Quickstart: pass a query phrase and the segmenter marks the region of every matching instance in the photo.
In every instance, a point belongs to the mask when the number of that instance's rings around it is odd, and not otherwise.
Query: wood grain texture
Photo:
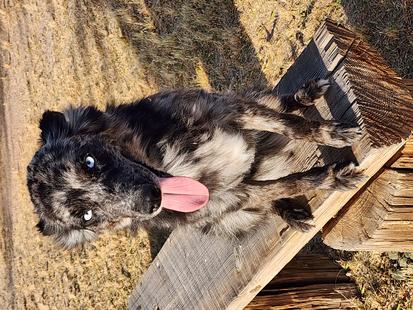
[[[352,204],[343,208],[337,217],[327,224],[323,231],[323,239],[326,244],[333,248],[345,250],[404,251],[413,251],[413,136],[411,136],[400,153],[400,157],[386,168],[360,195]]]
[[[314,215],[314,228],[306,233],[297,232],[288,227],[282,220],[278,219],[252,233],[242,240],[230,240],[215,236],[205,236],[198,231],[187,229],[174,231],[130,297],[129,304],[130,309],[243,309],[253,298],[344,205],[366,184],[362,183],[356,190],[330,193],[316,191],[307,194],[307,198]],[[363,139],[351,148],[346,148],[339,150],[327,147],[318,147],[309,143],[301,143],[296,145],[294,169],[300,171],[331,162],[351,159],[359,162],[368,179],[372,178],[403,145],[401,141],[406,135],[408,123],[404,114],[409,112],[402,87],[396,82],[383,83],[382,89],[386,89],[386,98],[401,95],[400,104],[395,104],[392,111],[380,114],[380,105],[389,105],[388,101],[375,100],[380,94],[371,93],[368,97],[359,98],[364,83],[370,90],[374,79],[382,78],[381,71],[376,75],[374,70],[368,73],[372,78],[362,84],[363,76],[358,76],[356,71],[348,75],[348,64],[353,65],[349,56],[357,38],[355,34],[327,20],[316,33],[313,40],[274,89],[277,93],[288,93],[298,88],[308,79],[329,77],[333,85],[325,97],[303,113],[306,117],[316,119],[336,119],[360,124],[365,129]],[[380,132],[392,121],[395,114],[400,118],[399,130],[391,130],[380,139]],[[376,116],[378,129],[368,127],[377,126],[371,121]],[[367,61],[376,61],[374,53]],[[379,150],[371,148],[372,141],[376,147],[381,146]],[[360,88],[354,90],[354,84]],[[384,65],[380,63],[382,70]]]
[[[325,253],[309,253],[303,254],[301,252],[293,258],[278,275],[271,280],[259,294],[262,295],[266,295],[268,291],[272,291],[281,288],[288,288],[316,284],[327,284],[352,283],[351,279],[346,276],[346,272],[340,265],[336,263]]]
[[[342,61],[345,68],[347,79],[351,84],[351,92],[356,98],[356,104],[362,118],[362,122],[368,134],[373,146],[381,146],[396,143],[408,137],[413,127],[413,99],[405,83],[397,74],[394,70],[387,65],[385,61],[376,50],[349,31],[327,20],[326,27],[329,32],[338,34],[334,36],[333,40],[340,50],[341,55],[346,51],[345,57]]]
[[[355,284],[351,283],[344,283],[340,284],[317,284],[294,288],[277,289],[273,295],[268,295],[258,296],[244,309],[249,310],[276,310],[299,309],[303,310],[308,309],[360,309],[354,299],[358,293]]]
[[[390,168],[399,169],[412,169],[413,171],[413,134],[408,140],[402,151],[400,155],[395,162],[391,164]]]
[[[391,168],[397,169],[413,169],[413,132],[407,141],[400,155],[395,162],[392,163]],[[413,79],[404,79],[403,81],[405,86],[409,90],[412,97],[413,98]],[[412,104],[413,106],[413,99],[411,105]]]

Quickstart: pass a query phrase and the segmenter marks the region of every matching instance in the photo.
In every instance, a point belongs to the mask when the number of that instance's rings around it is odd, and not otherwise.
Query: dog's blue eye
[[[95,161],[93,157],[89,156],[87,156],[85,160],[85,163],[87,167],[91,169],[94,168],[95,164]]]
[[[88,211],[84,213],[83,217],[85,221],[87,221],[91,220],[92,216],[93,215],[92,210],[88,210]]]

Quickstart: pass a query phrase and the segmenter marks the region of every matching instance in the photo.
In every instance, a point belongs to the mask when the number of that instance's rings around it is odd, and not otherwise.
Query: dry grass
[[[402,78],[413,78],[413,0],[396,0],[398,1],[386,0],[369,1],[363,0],[341,0],[343,7],[348,18],[348,23],[365,36],[365,39],[371,43],[386,59],[392,67],[396,69]]]
[[[362,298],[364,309],[413,309],[413,255],[408,253],[398,253],[392,252],[386,253],[364,252],[356,252],[350,260],[341,260],[340,262],[343,267],[349,270],[349,275],[355,279],[360,291]]]
[[[39,236],[34,229],[35,221],[25,184],[25,168],[35,149],[38,135],[37,123],[42,111],[48,108],[60,109],[70,103],[90,103],[101,106],[108,102],[130,101],[164,88],[200,86],[213,89],[236,89],[274,84],[304,48],[323,19],[329,17],[344,23],[348,20],[365,35],[403,76],[412,77],[412,5],[407,1],[265,0],[204,1],[108,0],[23,0],[7,6],[0,4],[0,55],[4,56],[0,68],[5,95],[4,102],[12,135],[10,144],[13,160],[10,164],[11,178],[9,186],[13,189],[13,271],[16,291],[15,306],[19,309],[58,309],[123,308],[129,293],[150,262],[149,242],[145,233],[133,238],[124,233],[104,237],[99,241],[82,249],[66,252],[57,249],[47,240]],[[379,274],[385,274],[384,279],[390,279],[390,269],[397,276],[399,268],[389,265],[391,261],[384,255],[376,255],[375,265],[361,253],[355,255],[352,261],[346,262],[363,291],[366,303],[370,308],[409,305],[407,282],[381,281],[383,288],[376,294],[377,288],[370,282]],[[9,297],[5,290],[2,299]]]

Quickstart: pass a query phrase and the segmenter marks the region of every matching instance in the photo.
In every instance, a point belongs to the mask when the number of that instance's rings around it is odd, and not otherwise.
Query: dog
[[[278,96],[270,90],[240,94],[207,92],[202,90],[177,90],[161,92],[132,103],[108,106],[104,112],[92,106],[70,107],[65,112],[45,111],[40,122],[40,147],[27,168],[27,182],[32,202],[40,219],[37,227],[42,234],[54,236],[60,245],[69,248],[93,239],[104,231],[128,227],[159,228],[173,229],[178,226],[196,227],[206,233],[215,233],[227,236],[240,236],[269,221],[275,214],[280,216],[292,227],[303,230],[310,228],[311,212],[296,205],[293,198],[315,189],[333,190],[349,190],[364,178],[362,172],[353,164],[318,167],[305,172],[277,176],[294,155],[291,150],[281,148],[276,137],[280,134],[290,139],[302,140],[339,148],[349,146],[361,136],[361,129],[357,126],[331,121],[311,121],[291,112],[310,106],[325,93],[330,85],[328,80],[318,79],[309,81],[293,94]]]

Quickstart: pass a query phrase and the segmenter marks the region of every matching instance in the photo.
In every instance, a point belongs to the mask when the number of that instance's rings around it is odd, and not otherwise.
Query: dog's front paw
[[[331,84],[328,79],[316,79],[306,82],[303,87],[298,90],[294,96],[297,102],[305,106],[309,106],[313,105],[315,100],[323,96],[327,91]]]
[[[293,199],[289,198],[285,198],[273,202],[273,209],[283,220],[287,222],[288,225],[297,230],[305,232],[309,230],[313,227],[312,222],[314,218],[309,207],[302,206],[297,204]]]
[[[361,139],[362,135],[362,129],[358,126],[354,126],[350,124],[335,122],[326,122],[321,124],[318,129],[314,136],[315,142],[326,145],[334,147],[341,148],[347,146],[351,146],[355,142]]]

